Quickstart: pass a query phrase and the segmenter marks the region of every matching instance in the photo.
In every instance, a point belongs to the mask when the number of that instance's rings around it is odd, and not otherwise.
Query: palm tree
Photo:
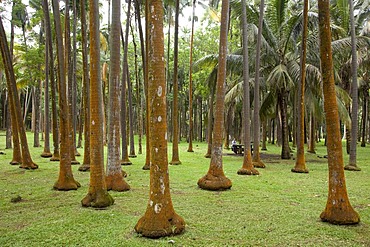
[[[299,102],[298,109],[298,113],[297,120],[298,118],[297,133],[297,156],[295,166],[291,171],[294,172],[304,173],[308,173],[308,169],[306,168],[304,150],[304,109],[305,111],[304,104],[305,87],[306,67],[306,49],[307,45],[308,13],[308,6],[309,0],[304,0],[303,21],[302,39],[301,52],[300,75],[300,82],[298,86],[298,98]]]
[[[128,85],[128,81],[129,76],[128,71],[128,63],[127,59],[128,53],[128,40],[129,24],[130,18],[131,0],[128,0],[128,5],[126,25],[126,29],[125,38],[123,36],[123,32],[121,27],[121,34],[122,44],[124,52],[123,57],[123,65],[121,83],[121,120],[122,142],[122,157],[121,164],[124,165],[131,165],[132,163],[129,159],[127,144],[127,123],[126,119],[127,115],[126,88],[126,81]]]
[[[49,135],[50,131],[49,118],[49,84],[50,66],[49,68],[50,62],[50,51],[49,47],[52,45],[50,41],[51,41],[51,37],[48,36],[51,34],[50,27],[51,29],[48,2],[47,0],[43,0],[42,4],[44,16],[45,41],[45,74],[44,105],[45,103],[44,112],[44,122],[45,134],[44,149],[42,154],[40,155],[43,157],[52,157],[52,153],[50,151],[50,139]]]
[[[65,31],[64,29],[65,35],[64,34],[65,42],[65,64],[67,72],[67,84],[68,84],[67,88],[68,90],[67,95],[67,99],[69,111],[68,112],[69,116],[68,126],[69,130],[68,133],[70,140],[70,148],[71,164],[79,164],[79,161],[76,160],[76,151],[75,134],[73,126],[74,112],[73,108],[74,108],[72,100],[73,90],[73,78],[74,74],[73,72],[72,51],[71,47],[70,26],[70,17],[69,4],[66,4],[65,9]]]
[[[1,17],[0,18],[0,46],[7,79],[7,84],[9,92],[11,108],[11,113],[15,116],[11,119],[13,119],[16,127],[14,131],[18,131],[20,139],[22,154],[22,163],[19,168],[30,169],[37,169],[38,165],[33,162],[29,151],[27,139],[24,125],[22,124],[21,109],[20,103],[17,90],[16,83],[12,61],[9,48],[7,42],[7,40]]]
[[[246,5],[245,0],[241,0],[242,12],[242,32],[243,36],[242,40],[243,44],[243,95],[244,98],[243,103],[243,114],[242,118],[244,134],[244,156],[242,168],[238,170],[237,174],[244,175],[259,175],[259,172],[255,169],[253,165],[252,158],[250,143],[250,96],[249,73],[249,68],[248,45],[247,22]]]
[[[57,181],[52,188],[59,190],[76,190],[81,184],[74,179],[71,167],[70,145],[69,130],[68,103],[67,105],[66,79],[64,49],[62,38],[62,31],[60,18],[59,1],[57,0],[53,0],[52,2],[54,17],[54,23],[56,36],[56,40],[58,67],[59,91],[60,124],[60,157],[59,176]]]
[[[352,59],[352,88],[352,97],[351,128],[351,140],[350,145],[349,164],[343,168],[346,170],[359,171],[362,170],[357,166],[356,162],[357,150],[358,114],[358,88],[357,75],[358,77],[357,70],[357,45],[355,30],[355,26],[353,0],[349,0],[350,25],[351,35]]]
[[[222,0],[221,20],[220,39],[219,52],[219,56],[216,91],[216,104],[215,106],[216,110],[214,122],[214,134],[212,142],[212,153],[209,170],[208,170],[207,174],[198,180],[198,186],[203,189],[210,190],[223,190],[230,189],[232,185],[231,180],[224,175],[222,161],[222,134],[224,119],[224,107],[225,89],[224,85],[226,80],[226,68],[227,46],[228,21],[229,19],[229,0]]]
[[[336,102],[334,82],[334,75],[331,44],[330,15],[329,1],[325,0],[318,1],[319,17],[320,49],[321,63],[323,82],[324,105],[327,133],[327,139],[329,178],[328,198],[325,210],[320,215],[321,220],[327,222],[334,224],[357,224],[360,220],[358,213],[353,209],[349,201],[346,186],[344,172],[343,157],[340,130],[338,108]]]
[[[119,105],[120,95],[120,33],[120,27],[121,1],[117,0],[112,2],[112,21],[110,35],[111,40],[110,57],[109,91],[108,112],[108,152],[106,172],[106,178],[107,190],[122,191],[126,191],[130,189],[130,187],[125,181],[123,177],[120,160],[120,127],[119,123],[120,117]]]
[[[88,59],[87,42],[86,11],[85,6],[86,0],[80,0],[81,22],[82,49],[83,65],[83,100],[82,98],[84,109],[84,118],[85,122],[84,139],[84,155],[82,164],[78,170],[81,171],[86,171],[90,170],[90,111],[90,87],[89,76]]]
[[[148,81],[149,89],[149,94],[150,110],[150,141],[151,145],[150,186],[149,200],[145,214],[140,218],[135,227],[136,232],[146,237],[155,238],[180,234],[185,230],[185,223],[183,219],[175,213],[170,195],[168,167],[167,152],[167,128],[166,99],[165,66],[164,56],[163,27],[163,9],[161,0],[148,1],[148,11],[150,8],[149,23],[151,27],[149,35],[149,57],[148,61],[150,61],[148,70],[150,80]]]
[[[254,97],[254,114],[253,127],[254,131],[253,144],[253,157],[252,159],[254,167],[263,168],[265,167],[265,164],[261,161],[260,157],[259,146],[260,139],[259,137],[260,133],[259,129],[260,129],[259,113],[260,109],[259,100],[260,102],[260,94],[259,90],[260,80],[259,74],[260,66],[260,56],[261,50],[262,30],[263,25],[264,7],[264,0],[260,0],[259,14],[258,31],[257,38],[255,68],[255,74]]]
[[[179,4],[180,0],[176,0],[175,3],[176,4],[175,9],[175,20],[174,43],[174,60],[173,83],[173,107],[172,111],[173,131],[172,157],[170,164],[175,165],[181,164],[179,157],[178,143],[179,141],[178,110],[178,55],[178,39],[179,17]]]
[[[91,149],[90,158],[91,163],[90,166],[90,184],[88,193],[81,201],[83,207],[89,207],[104,208],[113,204],[114,200],[107,191],[105,180],[104,166],[103,115],[103,111],[102,106],[103,102],[102,83],[100,65],[100,43],[99,20],[99,0],[89,0],[90,40],[90,110],[90,138],[90,151]]]
[[[196,0],[193,0],[193,1],[192,24],[190,44],[189,64],[189,137],[188,135],[189,141],[188,152],[194,152],[193,149],[192,143],[193,135],[193,90],[192,73],[193,47],[194,34],[194,30],[195,14]]]

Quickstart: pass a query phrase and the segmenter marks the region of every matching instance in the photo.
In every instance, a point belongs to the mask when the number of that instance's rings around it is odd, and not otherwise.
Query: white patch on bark
[[[155,213],[157,213],[158,214],[161,210],[162,206],[163,205],[159,203],[154,205],[154,209]]]
[[[161,86],[159,86],[157,91],[157,95],[160,97],[162,94],[162,92],[163,90]]]
[[[158,148],[155,148],[155,152],[158,153]]]
[[[165,132],[165,140],[167,140],[167,132]]]
[[[95,125],[95,121],[93,119],[92,121],[92,125]]]
[[[160,116],[158,116],[158,122],[161,122],[162,121],[162,117]]]
[[[165,190],[165,186],[163,177],[161,175],[159,179],[160,181],[160,189],[162,194],[164,194]]]
[[[149,202],[150,207],[151,206],[153,206],[153,201],[151,199]]]

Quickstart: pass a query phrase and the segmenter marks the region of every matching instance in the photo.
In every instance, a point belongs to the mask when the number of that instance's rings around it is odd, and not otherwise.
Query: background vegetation
[[[361,223],[356,226],[338,226],[321,222],[319,216],[325,207],[327,196],[327,180],[328,176],[327,159],[321,158],[327,153],[322,141],[317,144],[317,154],[306,154],[307,165],[310,170],[310,174],[296,174],[289,171],[294,165],[294,160],[281,160],[279,156],[280,148],[270,144],[267,151],[262,151],[262,158],[268,167],[259,169],[261,176],[240,176],[235,173],[242,166],[242,156],[230,155],[231,150],[224,150],[224,173],[234,182],[231,191],[217,192],[203,191],[197,187],[197,180],[207,172],[210,160],[203,157],[206,152],[206,143],[194,143],[194,153],[186,153],[187,143],[183,142],[179,145],[182,165],[169,167],[171,192],[172,198],[176,212],[184,218],[187,224],[185,233],[179,236],[153,240],[140,237],[133,229],[137,221],[144,213],[148,199],[149,187],[149,171],[142,170],[145,158],[144,154],[132,159],[133,166],[122,166],[128,174],[126,181],[132,186],[129,192],[110,192],[116,203],[103,211],[90,208],[82,208],[80,201],[87,194],[90,173],[78,172],[78,166],[73,166],[74,177],[83,185],[76,191],[61,192],[53,190],[52,186],[58,177],[59,165],[39,156],[41,148],[31,148],[34,159],[40,168],[32,171],[20,169],[7,163],[11,160],[11,150],[5,150],[6,155],[0,155],[0,246],[170,246],[354,246],[370,246],[370,168],[368,162],[369,147],[358,149],[358,165],[363,169],[359,172],[346,172],[347,187],[351,203],[360,215]],[[12,199],[21,196],[21,202],[11,203]],[[4,147],[4,140],[0,139],[0,149]],[[346,155],[343,160],[349,160]]]

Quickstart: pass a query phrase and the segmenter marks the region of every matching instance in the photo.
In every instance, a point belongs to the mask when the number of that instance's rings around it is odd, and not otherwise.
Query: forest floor
[[[317,143],[317,154],[306,153],[306,164],[310,172],[306,174],[297,174],[290,171],[294,166],[294,152],[291,160],[283,160],[279,158],[280,148],[270,144],[261,156],[266,165],[265,169],[259,169],[260,176],[245,176],[237,175],[237,170],[241,167],[243,157],[231,154],[231,150],[224,150],[225,155],[223,161],[225,175],[233,181],[231,190],[219,192],[204,191],[198,188],[197,180],[207,173],[210,159],[203,158],[207,147],[206,143],[193,143],[194,153],[186,152],[188,144],[184,141],[179,145],[181,165],[169,166],[171,195],[175,211],[186,220],[186,230],[182,235],[156,239],[147,239],[135,233],[134,226],[145,211],[149,196],[149,171],[141,170],[145,160],[145,154],[139,154],[137,158],[130,158],[134,165],[121,167],[128,173],[126,180],[132,188],[127,192],[109,192],[115,200],[114,205],[104,210],[97,210],[90,208],[83,208],[80,201],[88,192],[89,172],[78,172],[78,164],[72,167],[75,179],[81,183],[81,188],[75,191],[56,191],[51,188],[58,177],[59,164],[40,157],[44,148],[33,148],[31,141],[29,144],[34,161],[39,165],[39,169],[30,171],[9,165],[12,155],[12,150],[4,150],[6,137],[0,137],[0,148],[5,154],[0,156],[0,246],[95,246],[291,246],[370,246],[370,143],[364,148],[358,147],[357,165],[363,170],[359,172],[345,172],[348,193],[352,205],[361,216],[361,223],[353,226],[340,226],[321,222],[319,215],[325,208],[328,190],[328,174],[327,159],[321,157],[327,154],[323,142]],[[168,144],[169,160],[171,160],[171,143]],[[344,163],[348,163],[348,156],[344,154]],[[76,158],[82,163],[83,156]],[[16,198],[21,199],[17,202],[11,202]],[[83,147],[78,151],[83,155]],[[29,132],[29,141],[33,140]]]

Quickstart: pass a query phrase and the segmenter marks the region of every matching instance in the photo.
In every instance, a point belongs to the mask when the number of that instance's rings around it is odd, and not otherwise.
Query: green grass
[[[187,153],[187,142],[180,144],[180,158],[182,165],[169,167],[171,194],[175,211],[186,220],[186,231],[182,235],[158,239],[147,239],[135,233],[133,229],[139,218],[144,214],[149,196],[149,172],[141,170],[145,159],[144,154],[132,159],[133,165],[122,167],[128,174],[126,180],[132,188],[129,192],[110,192],[116,203],[103,211],[90,208],[82,208],[80,201],[88,193],[89,173],[78,172],[78,166],[73,166],[74,177],[83,185],[76,191],[61,192],[53,190],[52,187],[58,176],[59,163],[54,163],[40,157],[43,148],[31,148],[34,160],[39,166],[38,170],[27,171],[8,164],[12,157],[11,150],[5,150],[6,155],[0,155],[0,246],[168,246],[349,246],[370,246],[370,170],[369,161],[370,147],[358,148],[358,165],[362,168],[361,172],[346,172],[347,187],[351,203],[360,215],[361,223],[356,226],[339,226],[321,222],[319,216],[325,207],[327,195],[327,159],[316,157],[326,155],[326,149],[321,142],[317,146],[317,154],[306,154],[306,159],[310,174],[297,174],[289,171],[294,165],[294,160],[281,160],[275,157],[280,153],[280,148],[270,145],[263,155],[267,167],[259,170],[260,176],[241,176],[236,174],[242,163],[242,156],[224,155],[224,172],[233,182],[232,190],[220,192],[203,191],[197,187],[197,180],[208,172],[209,160],[203,157],[206,151],[206,143],[194,143],[194,153]],[[23,201],[12,204],[11,199],[19,195]],[[5,147],[5,137],[0,138],[0,150]],[[169,153],[173,149],[169,143]],[[224,153],[232,153],[226,149]],[[347,155],[344,162],[348,161]],[[77,158],[82,162],[82,157]]]

